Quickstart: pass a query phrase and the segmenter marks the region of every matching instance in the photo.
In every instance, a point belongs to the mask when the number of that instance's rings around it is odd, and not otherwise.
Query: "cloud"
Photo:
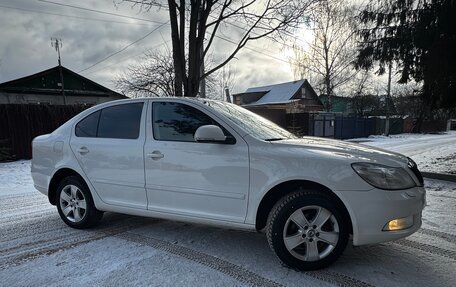
[[[6,81],[32,74],[57,65],[57,54],[51,46],[50,37],[61,38],[63,43],[62,52],[62,64],[72,70],[78,72],[90,66],[145,35],[158,25],[153,23],[106,15],[36,1],[14,0],[2,1],[1,5],[20,9],[40,11],[43,13],[4,8],[0,6],[0,35],[2,39],[0,43],[0,82]],[[244,91],[247,87],[292,80],[292,73],[285,68],[286,64],[249,50],[242,50],[232,62],[236,67],[237,75],[236,92]],[[169,27],[165,26],[153,34],[122,52],[80,74],[114,90],[113,80],[132,63],[140,60],[140,56],[144,51],[169,40]],[[166,11],[139,12],[138,8],[126,4],[114,5],[112,0],[65,1],[55,0],[62,3],[140,18],[150,19],[154,21],[164,22],[168,20]],[[215,57],[220,59],[230,53],[235,46],[218,38],[214,44]],[[248,44],[252,49],[265,51],[269,54],[279,54],[280,48],[270,42],[263,42]],[[222,36],[235,39],[241,35],[241,30],[227,26],[223,30]],[[42,13],[61,14],[66,16],[51,15]],[[109,22],[107,21],[126,22],[130,24]]]

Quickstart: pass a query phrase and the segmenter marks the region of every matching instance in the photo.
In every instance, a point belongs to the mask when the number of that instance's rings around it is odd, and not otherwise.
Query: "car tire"
[[[68,226],[79,229],[83,229],[91,227],[97,224],[101,219],[104,213],[96,209],[89,189],[84,181],[79,176],[70,176],[63,179],[58,185],[56,195],[56,203],[59,214],[62,219]]]
[[[349,221],[343,207],[339,203],[323,192],[317,191],[303,190],[288,194],[276,203],[269,215],[267,225],[267,238],[270,247],[279,259],[286,265],[292,268],[305,271],[320,269],[326,267],[335,261],[343,252],[347,244],[349,236]]]

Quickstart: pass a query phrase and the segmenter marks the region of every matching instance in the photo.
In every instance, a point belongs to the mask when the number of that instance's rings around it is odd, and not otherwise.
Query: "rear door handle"
[[[158,160],[164,157],[164,155],[159,151],[154,151],[151,153],[149,153],[146,155],[154,160]]]
[[[89,153],[89,149],[88,151],[87,147],[82,147],[78,149],[77,148],[77,152],[81,154],[82,155]]]

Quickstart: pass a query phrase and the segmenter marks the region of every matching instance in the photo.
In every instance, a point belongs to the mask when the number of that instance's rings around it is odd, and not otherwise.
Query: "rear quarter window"
[[[93,113],[86,117],[77,124],[75,128],[75,133],[77,137],[96,137],[97,135],[97,131],[99,118],[101,111],[98,111]]]

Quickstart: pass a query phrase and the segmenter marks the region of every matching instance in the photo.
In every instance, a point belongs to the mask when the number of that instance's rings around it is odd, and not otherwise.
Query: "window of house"
[[[184,104],[169,102],[154,102],[152,107],[153,135],[156,140],[169,141],[174,141],[195,142],[194,137],[195,132],[200,126],[207,125],[215,125],[220,126],[228,138],[234,139],[226,130],[211,118],[200,110]]]
[[[142,110],[143,108],[143,103],[133,103],[131,104],[125,104],[108,107],[93,113],[86,117],[77,124],[75,130],[76,136],[81,137],[96,137],[107,138],[130,139],[135,139],[139,137]]]
[[[306,89],[307,88],[303,87],[301,89],[301,96],[304,100],[305,99],[307,98]]]

